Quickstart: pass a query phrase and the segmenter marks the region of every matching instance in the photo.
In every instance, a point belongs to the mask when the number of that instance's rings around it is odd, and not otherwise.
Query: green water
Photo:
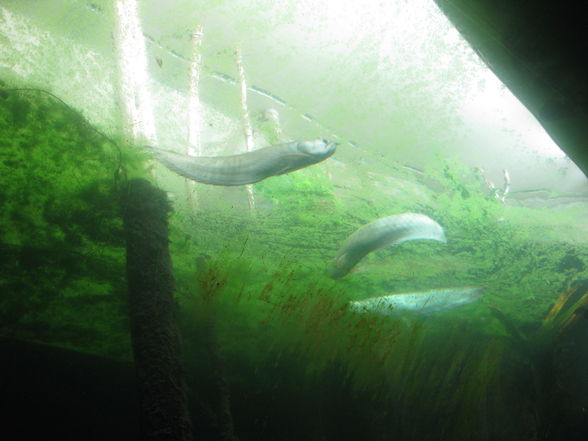
[[[578,220],[583,207],[551,210],[500,202],[483,184],[475,171],[456,160],[438,160],[424,171],[436,186],[424,185],[413,173],[391,162],[387,172],[367,174],[335,162],[266,180],[253,186],[255,209],[248,208],[246,190],[192,185],[157,164],[155,177],[145,171],[154,167],[141,152],[118,139],[111,141],[88,124],[77,112],[43,92],[2,89],[0,97],[0,198],[1,270],[0,330],[2,337],[43,343],[121,360],[132,360],[126,311],[125,254],[119,203],[121,186],[129,176],[146,176],[171,193],[173,204],[170,238],[188,377],[205,402],[211,367],[203,350],[202,325],[213,318],[231,385],[236,432],[244,439],[517,439],[553,424],[553,408],[545,404],[566,395],[555,387],[553,348],[565,337],[563,312],[554,320],[544,319],[558,296],[576,281],[587,278],[588,247]],[[416,240],[373,253],[358,264],[358,270],[335,282],[324,273],[342,241],[358,227],[379,217],[410,211],[423,213],[438,221],[446,231],[447,244]],[[439,315],[390,317],[354,314],[346,309],[347,301],[392,293],[426,290],[455,286],[484,286],[484,299]]]

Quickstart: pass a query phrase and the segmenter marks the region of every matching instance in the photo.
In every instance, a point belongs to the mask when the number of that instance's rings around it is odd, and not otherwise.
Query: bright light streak
[[[280,116],[277,110],[273,108],[269,108],[264,112],[263,116],[270,124],[274,132],[274,135],[277,140],[283,140],[283,132],[280,121]]]
[[[138,13],[137,0],[117,0],[115,6],[117,21],[117,44],[119,59],[121,97],[127,118],[127,123],[135,141],[144,141],[156,144],[156,134],[152,103],[148,85],[149,81],[148,74],[146,48]]]
[[[254,143],[253,142],[253,134],[252,127],[247,104],[247,85],[243,63],[241,52],[238,48],[235,52],[235,59],[239,74],[240,94],[240,99],[242,114],[242,118],[245,134],[247,151],[253,150]]]
[[[202,154],[201,149],[201,134],[202,108],[199,93],[199,86],[201,67],[202,62],[201,49],[203,34],[203,29],[201,25],[192,33],[192,51],[193,55],[190,67],[189,93],[188,112],[188,139],[189,145],[187,153],[193,156],[197,156]]]
[[[252,125],[251,122],[247,104],[247,85],[241,52],[238,48],[235,52],[235,59],[239,74],[240,92],[240,99],[242,115],[242,120],[245,133],[246,147],[247,151],[252,151],[254,146]],[[252,185],[246,185],[247,189],[249,206],[251,210],[255,207],[255,200]]]

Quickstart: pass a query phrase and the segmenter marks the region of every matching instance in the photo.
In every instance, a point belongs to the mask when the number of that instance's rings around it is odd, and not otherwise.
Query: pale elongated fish
[[[235,155],[211,157],[204,156],[194,157],[160,149],[149,146],[144,147],[154,153],[155,158],[171,170],[189,179],[206,184],[226,186],[237,186],[255,183],[269,177],[288,173],[306,167],[324,160],[331,156],[335,152],[337,143],[321,140],[312,140],[274,145],[249,152]]]
[[[454,287],[456,288],[437,289],[428,291],[388,295],[368,298],[363,300],[349,302],[349,309],[356,312],[371,312],[383,315],[391,315],[398,312],[409,311],[417,313],[427,314],[444,311],[462,306],[472,302],[482,297],[483,293],[483,289],[479,287]]]
[[[436,222],[425,215],[414,213],[403,213],[405,214],[394,215],[378,219],[361,227],[348,237],[338,252],[329,269],[330,276],[335,279],[343,277],[367,254],[378,249],[410,240],[427,239],[446,242],[445,234],[442,227]]]

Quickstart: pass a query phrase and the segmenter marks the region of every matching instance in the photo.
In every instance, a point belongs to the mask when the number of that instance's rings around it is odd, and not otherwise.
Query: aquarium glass
[[[461,36],[432,0],[215,0],[203,2],[180,0],[1,0],[0,5],[0,331],[3,338],[45,344],[115,360],[132,361],[127,311],[124,235],[120,199],[126,181],[141,176],[166,192],[171,203],[170,238],[186,373],[201,402],[207,401],[215,366],[206,349],[211,321],[230,386],[235,432],[242,440],[359,439],[367,440],[512,439],[543,429],[553,412],[543,403],[559,395],[544,363],[546,354],[580,319],[588,298],[584,279],[588,278],[588,186],[585,176]],[[211,185],[187,179],[160,162],[148,146],[186,156],[226,157],[291,142],[323,139],[338,144],[334,155],[285,175],[278,171],[250,185]],[[351,233],[379,219],[402,215],[413,226],[398,228],[393,217],[368,234],[352,266],[338,278],[331,271]],[[422,233],[424,217],[444,231]]]

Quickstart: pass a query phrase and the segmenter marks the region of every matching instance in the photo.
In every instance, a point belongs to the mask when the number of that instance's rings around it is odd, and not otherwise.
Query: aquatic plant
[[[557,426],[560,419],[566,418],[564,403],[570,400],[571,392],[562,388],[562,380],[568,375],[566,363],[562,363],[562,352],[559,347],[567,340],[566,335],[574,325],[584,326],[584,322],[579,322],[588,303],[588,293],[584,282],[572,282],[568,279],[558,297],[539,324],[530,329],[523,330],[513,319],[496,308],[491,308],[494,317],[502,324],[512,340],[512,345],[515,350],[510,358],[519,362],[509,367],[517,383],[516,393],[522,397],[516,410],[526,422],[529,431],[533,433],[533,439],[542,439],[543,435],[561,430]]]

